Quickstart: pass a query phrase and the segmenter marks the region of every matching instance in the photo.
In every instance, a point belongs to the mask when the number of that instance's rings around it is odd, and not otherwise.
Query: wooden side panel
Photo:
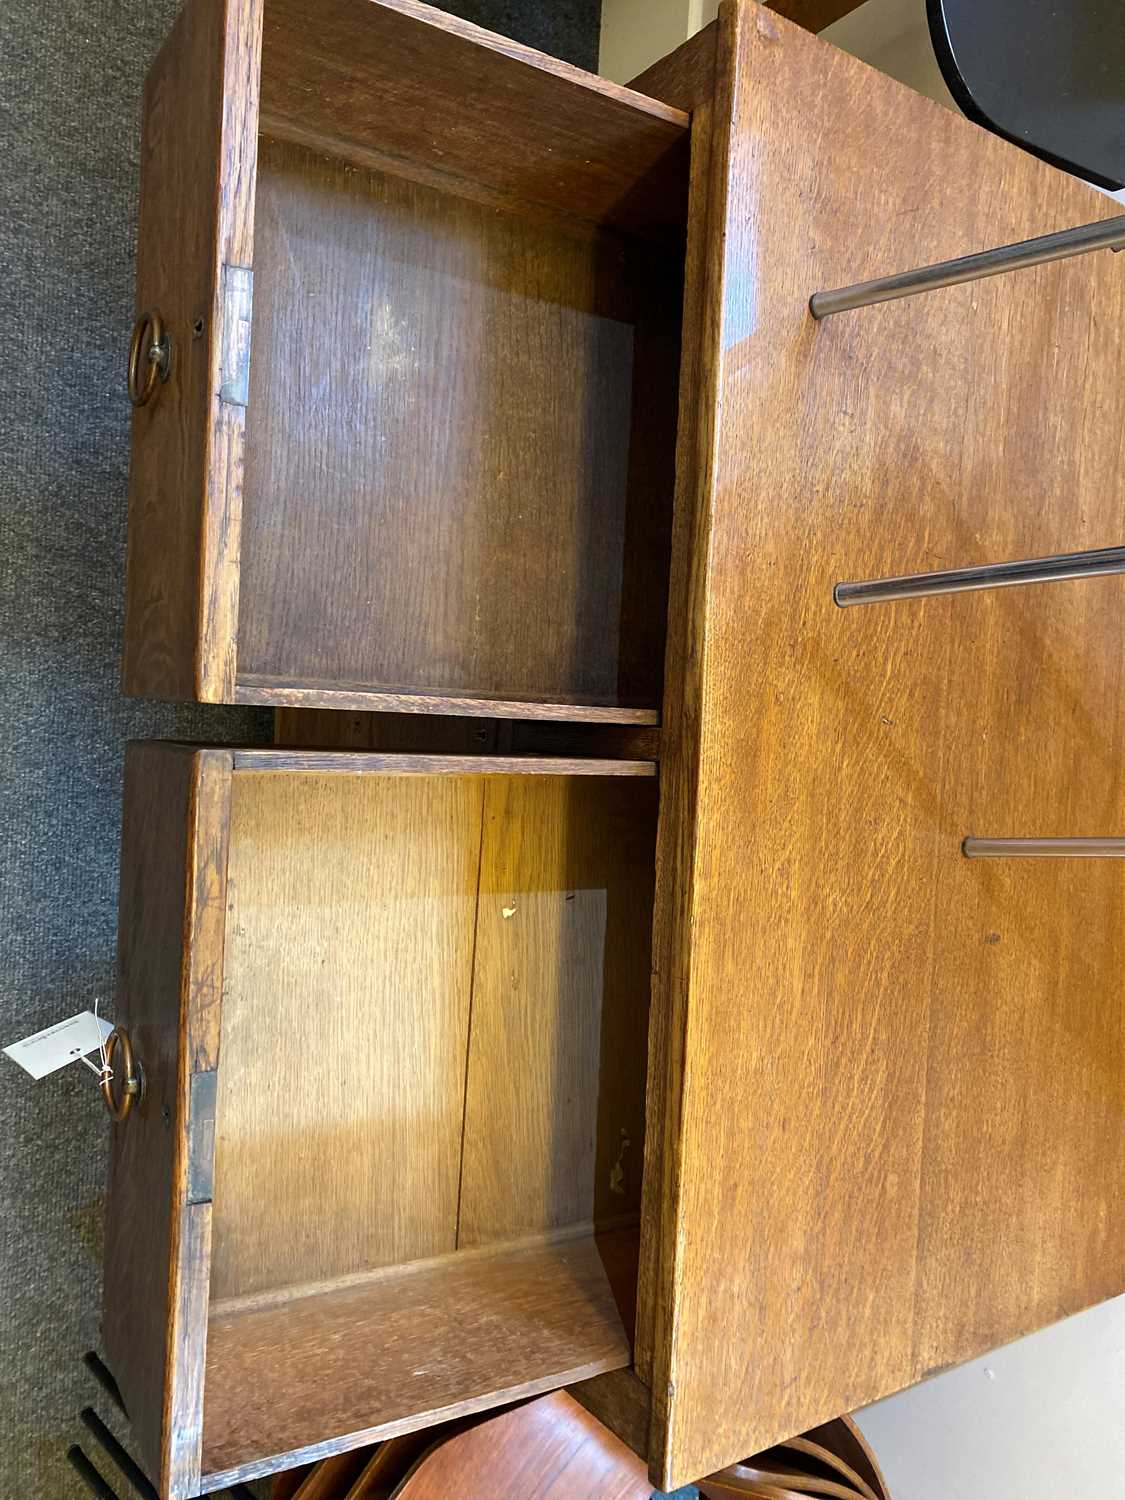
[[[655,710],[659,701],[672,466],[669,396],[675,389],[678,330],[677,260],[609,237],[585,238],[491,210],[391,175],[358,170],[292,145],[263,141],[259,175],[255,323],[242,562],[238,673],[242,695],[294,689],[498,700],[478,711],[504,713],[506,699]]]
[[[469,1248],[580,1223],[634,1220],[639,1210],[644,1143],[644,1105],[656,788],[651,781],[529,775],[488,782],[485,798],[458,1243]]]
[[[232,762],[229,754],[154,744],[135,744],[127,750],[121,881],[117,1022],[127,1028],[146,1079],[146,1096],[123,1123],[113,1126],[104,1282],[103,1327],[107,1358],[121,1389],[142,1461],[172,1500],[197,1492],[202,1414],[201,1392],[207,1321],[210,1205],[187,1203],[190,1077],[217,1063],[219,985],[221,980],[227,807]]]
[[[696,681],[692,665],[697,651],[694,600],[706,555],[709,512],[702,502],[704,468],[715,406],[713,381],[709,378],[717,329],[715,287],[721,284],[721,237],[711,232],[725,208],[729,73],[725,63],[730,29],[715,22],[637,79],[637,87],[692,111],[690,181],[674,508],[661,744],[660,817],[656,850],[658,890],[669,892],[691,840],[694,812]],[[661,1232],[672,1161],[663,1148],[680,1064],[673,1059],[672,1006],[675,936],[683,908],[663,898],[655,903],[653,926],[653,977],[650,1028],[642,1230],[638,1281],[635,1363],[639,1377],[651,1384],[654,1323],[660,1303]],[[715,101],[717,80],[724,93]],[[725,65],[717,64],[721,45]]]
[[[204,1482],[212,1489],[463,1416],[628,1365],[629,1345],[593,1238],[582,1236],[497,1250],[463,1252],[317,1295],[213,1311],[210,1328],[204,1451]]]
[[[261,0],[193,0],[184,7],[148,78],[145,90],[137,280],[137,311],[159,310],[172,345],[170,377],[133,417],[123,674],[123,688],[129,694],[230,701],[234,689],[244,398],[225,386],[232,350],[249,338],[247,298],[239,298],[223,267],[243,268],[245,290],[252,265]]]
[[[330,151],[335,156],[441,182],[499,207],[529,208],[679,240],[682,235],[682,184],[677,154],[688,126],[680,111],[413,0],[319,0],[313,26],[303,0],[267,0],[262,93],[264,126],[270,134]]]
[[[732,82],[722,278],[708,293],[717,330],[704,376],[719,415],[698,471],[710,522],[683,668],[697,707],[680,732],[696,736],[695,819],[675,865],[663,865],[659,900],[678,910],[666,1062],[665,1182],[654,1356],[653,1477],[669,1489],[1123,1288],[1125,1260],[1120,1162],[1125,1154],[1125,1020],[1120,993],[1123,893],[1113,864],[966,865],[958,849],[964,835],[1111,831],[1125,812],[1119,580],[839,611],[831,600],[834,581],[1107,545],[1118,536],[1124,400],[1116,374],[1125,285],[1112,256],[1092,257],[812,323],[808,293],[1108,215],[1106,200],[753,5],[739,5],[728,75]]]
[[[218,1098],[212,1297],[223,1298],[324,1281],[391,1263],[430,1257],[454,1249],[483,787],[474,777],[395,777],[238,771],[234,782],[221,1072]]]

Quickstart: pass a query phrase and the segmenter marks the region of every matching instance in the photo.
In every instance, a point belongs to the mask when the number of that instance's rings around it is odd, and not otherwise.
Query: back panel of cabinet
[[[667,545],[678,317],[675,269],[641,242],[550,225],[281,142],[260,142],[255,260],[256,294],[243,518],[238,675],[244,686],[299,683],[386,691],[655,706],[659,699],[664,603],[661,556]]]

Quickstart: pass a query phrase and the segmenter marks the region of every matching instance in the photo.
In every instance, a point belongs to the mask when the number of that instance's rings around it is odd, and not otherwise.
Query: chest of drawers
[[[1125,1275],[1121,865],[1110,861],[966,861],[963,838],[1113,833],[1122,827],[1120,583],[1114,578],[839,610],[835,582],[1109,545],[1119,539],[1121,270],[1107,254],[814,322],[809,293],[1093,218],[1106,208],[1089,190],[745,2],[624,91],[405,1],[191,0],[148,88],[139,307],[159,307],[171,345],[149,368],[150,318],[139,336],[126,659],[130,690],[219,701],[484,716],[526,747],[535,719],[617,721],[615,760],[560,758],[577,729],[549,725],[555,758],[438,757],[382,749],[374,716],[368,753],[137,749],[126,799],[119,1012],[148,1084],[116,1134],[106,1297],[106,1347],[154,1472],[172,1497],[564,1383],[649,1457],[654,1482],[672,1488],[1122,1289]],[[622,734],[651,746],[621,759]]]

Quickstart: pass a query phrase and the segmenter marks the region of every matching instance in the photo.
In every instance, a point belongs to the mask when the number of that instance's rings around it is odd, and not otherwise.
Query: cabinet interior
[[[643,1155],[656,781],[641,775],[399,775],[237,771],[232,784],[203,1421],[203,1472],[216,1474],[347,1434],[417,1426],[630,1363]]]
[[[675,451],[688,138],[672,111],[559,64],[557,73],[479,43],[475,29],[419,17],[426,8],[332,0],[311,28],[295,0],[266,0],[255,218],[253,334],[242,519],[237,688],[241,701],[275,701],[278,693],[312,694],[319,703],[377,693],[487,712],[504,702],[634,722],[656,722],[661,696]]]

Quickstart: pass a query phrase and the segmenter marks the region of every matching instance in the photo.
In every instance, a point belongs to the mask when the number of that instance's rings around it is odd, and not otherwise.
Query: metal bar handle
[[[962,849],[966,858],[1038,858],[1125,859],[1125,838],[1118,837],[1038,838],[990,838],[968,837],[963,842]]]
[[[1125,214],[1112,218],[892,275],[833,290],[817,292],[809,300],[809,310],[816,320],[846,311],[1100,250],[1125,248]]]
[[[933,595],[1118,574],[1125,572],[1125,545],[1039,558],[855,582],[839,582],[833,589],[834,601],[839,607],[925,597]]]

